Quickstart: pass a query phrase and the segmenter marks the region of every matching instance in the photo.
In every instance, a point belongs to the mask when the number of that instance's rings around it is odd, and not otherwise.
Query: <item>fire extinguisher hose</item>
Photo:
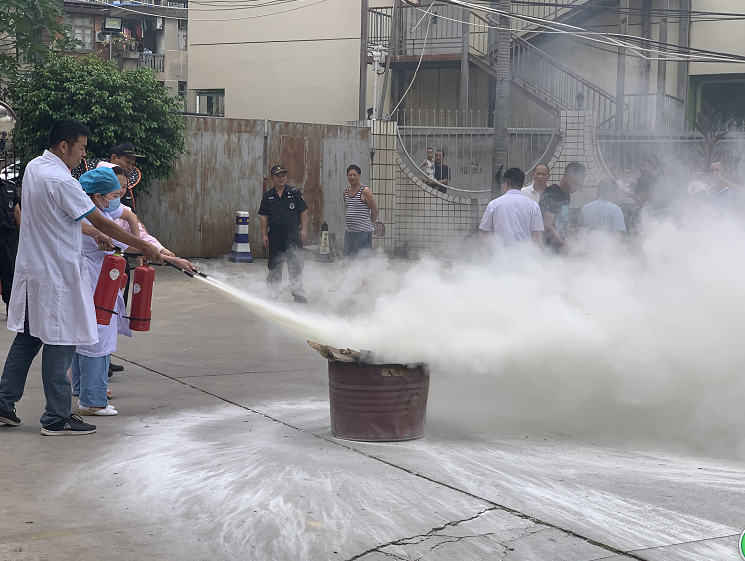
[[[95,309],[97,309],[110,313],[114,315],[119,315],[118,313],[112,310],[109,310],[105,308],[99,306],[95,306]]]

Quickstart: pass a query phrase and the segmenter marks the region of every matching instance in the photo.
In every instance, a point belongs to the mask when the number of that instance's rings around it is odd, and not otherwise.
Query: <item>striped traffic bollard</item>
[[[236,214],[236,222],[234,240],[229,257],[229,262],[242,263],[253,263],[253,259],[249,245],[249,212],[245,211],[238,211]]]

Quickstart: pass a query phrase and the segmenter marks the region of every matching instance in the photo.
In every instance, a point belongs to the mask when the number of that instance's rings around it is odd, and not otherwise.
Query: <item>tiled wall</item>
[[[488,195],[482,194],[475,198],[462,197],[453,190],[444,194],[421,182],[421,174],[410,169],[396,152],[396,123],[390,122],[372,121],[372,149],[371,186],[380,210],[380,220],[386,224],[386,237],[374,240],[374,247],[383,249],[386,253],[404,257],[414,257],[428,253],[443,256],[457,254],[465,241],[478,233],[479,224],[489,200]],[[577,161],[586,165],[588,172],[584,189],[573,195],[573,207],[593,199],[597,182],[607,174],[602,162],[596,155],[595,129],[597,116],[592,112],[574,111],[561,114],[561,139],[549,164],[552,182],[559,181],[568,162]]]
[[[428,253],[434,253],[443,256],[458,252],[459,246],[470,237],[477,234],[478,226],[488,203],[488,197],[468,199],[451,194],[444,194],[421,182],[419,175],[415,175],[405,164],[401,158],[397,157],[396,225],[395,250],[396,255],[411,257]]]

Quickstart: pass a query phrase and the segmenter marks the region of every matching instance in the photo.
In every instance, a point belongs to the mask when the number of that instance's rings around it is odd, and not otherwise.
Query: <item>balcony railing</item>
[[[139,56],[138,67],[146,67],[160,73],[164,72],[164,68],[165,66],[164,61],[165,55],[161,54],[141,53]]]
[[[685,121],[685,102],[680,99],[669,94],[665,95],[664,111],[662,118],[658,120],[658,94],[652,93],[650,94],[625,94],[624,99],[624,121],[621,128],[625,130],[669,130],[682,129]]]
[[[464,20],[468,21],[468,53],[470,61],[494,76],[496,70],[496,25],[485,12],[467,10],[457,6],[434,3],[429,7],[403,6],[398,18],[393,18],[393,8],[370,8],[368,22],[368,45],[381,45],[395,56],[419,57],[423,55],[435,60],[461,58],[463,46]],[[555,114],[561,111],[572,110],[595,111],[599,128],[610,129],[615,127],[616,100],[613,95],[573,71],[513,31],[511,38],[511,81],[516,88]],[[641,128],[663,130],[681,129],[684,121],[684,102],[672,96],[666,96],[664,114],[660,120],[656,117],[656,94],[625,95],[623,130]],[[550,6],[515,5],[513,10],[535,17],[561,16],[564,12],[585,3],[589,0],[559,0]],[[396,29],[392,29],[393,19],[397,20]]]

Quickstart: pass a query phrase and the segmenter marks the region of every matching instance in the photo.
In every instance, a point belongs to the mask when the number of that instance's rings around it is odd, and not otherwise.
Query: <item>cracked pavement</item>
[[[7,509],[0,523],[0,561],[101,559],[218,561],[230,559],[376,561],[392,560],[619,561],[623,559],[736,561],[736,540],[745,525],[745,467],[743,463],[619,445],[601,445],[533,429],[508,427],[500,432],[463,432],[439,414],[437,393],[445,391],[433,374],[427,436],[419,441],[379,444],[334,440],[329,432],[326,363],[306,345],[174,271],[159,270],[155,290],[153,331],[120,342],[116,360],[127,368],[110,381],[119,417],[95,419],[100,431],[90,438],[41,438],[37,421],[44,407],[38,361],[33,367],[23,400],[18,405],[21,427],[0,427],[4,458],[0,464]],[[262,281],[265,271],[261,262],[248,272]],[[0,333],[3,351],[11,345],[12,333]]]

